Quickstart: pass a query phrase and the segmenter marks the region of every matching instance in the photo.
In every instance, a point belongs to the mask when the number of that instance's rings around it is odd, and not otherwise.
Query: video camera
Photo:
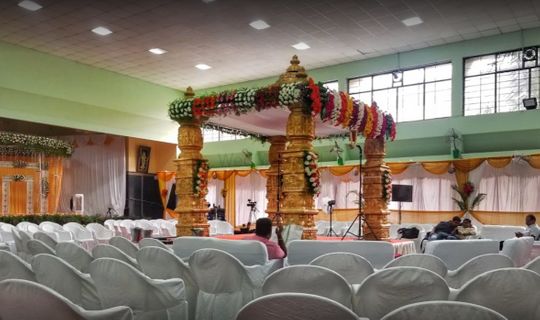
[[[251,208],[257,207],[256,206],[257,202],[255,201],[250,200],[252,199],[248,199],[248,201],[247,206]]]

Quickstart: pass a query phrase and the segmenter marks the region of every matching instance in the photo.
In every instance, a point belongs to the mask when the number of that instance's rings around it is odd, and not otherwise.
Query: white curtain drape
[[[224,180],[214,179],[210,178],[208,185],[208,193],[206,197],[206,200],[211,206],[215,204],[217,206],[224,207],[224,200],[221,194],[221,192],[224,187]]]
[[[249,199],[257,202],[255,216],[251,217],[251,223],[255,222],[258,218],[266,216],[265,210],[267,206],[266,191],[266,178],[263,177],[255,171],[245,177],[236,176],[235,181],[236,191],[236,219],[235,224],[239,225],[247,223],[249,219],[250,208],[247,205]]]
[[[359,191],[359,178],[358,171],[355,169],[345,175],[341,176],[335,176],[328,170],[321,170],[320,180],[321,182],[321,191],[315,202],[316,208],[319,209],[327,210],[327,205],[329,200],[335,200],[336,202],[334,208],[355,208],[358,206],[354,202],[357,198],[357,196],[353,194],[347,195],[350,191]]]
[[[413,164],[407,168],[404,172],[398,175],[393,175],[392,180],[392,184],[413,185],[413,202],[408,203],[402,202],[402,210],[420,210],[447,211],[456,210],[457,208],[452,199],[454,192],[451,187],[454,184],[456,184],[455,175],[447,173],[440,175],[432,174],[427,171],[419,164]],[[398,209],[398,202],[390,202],[389,209]]]
[[[486,197],[484,201],[480,203],[478,210],[487,211],[495,211],[532,212],[540,210],[540,196],[538,191],[540,190],[540,170],[532,168],[526,161],[520,158],[514,158],[508,166],[499,169],[493,167],[486,161],[469,174],[469,179],[477,188],[477,192],[486,193]]]
[[[115,210],[116,214],[123,215],[126,198],[126,161],[125,138],[106,135],[81,135],[67,138],[76,145],[74,154],[71,158],[64,161],[64,170],[59,208],[59,212],[70,212],[69,201],[74,194],[84,194],[84,214],[90,214],[105,215],[110,207]]]

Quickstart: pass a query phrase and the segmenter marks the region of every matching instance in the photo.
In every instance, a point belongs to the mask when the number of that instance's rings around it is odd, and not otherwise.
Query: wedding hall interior
[[[187,320],[308,319],[378,320],[473,319],[539,320],[540,314],[540,190],[540,2],[532,0],[313,0],[309,1],[175,0],[4,0],[0,4],[0,319],[183,319]]]

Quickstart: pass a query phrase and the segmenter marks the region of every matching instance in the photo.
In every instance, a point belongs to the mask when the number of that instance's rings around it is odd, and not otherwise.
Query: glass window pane
[[[531,91],[530,95],[531,97],[535,97],[537,98],[537,102],[540,102],[540,68],[533,68],[535,69],[531,69]]]
[[[337,91],[339,91],[339,85],[338,81],[333,81],[331,82],[327,82],[323,84],[323,86],[330,90]]]
[[[371,90],[371,78],[373,77],[364,77],[362,78],[350,79],[349,82],[349,93],[355,93],[369,91]]]
[[[425,119],[429,119],[447,117],[451,117],[451,80],[441,81],[442,82],[427,83],[425,86]]]
[[[422,120],[424,115],[423,104],[423,100],[424,94],[423,89],[423,85],[417,85],[404,87],[398,89],[398,122],[409,121]]]
[[[469,58],[465,60],[465,76],[469,76],[478,75],[482,74],[495,72],[495,55],[487,55],[479,57]]]
[[[522,70],[520,71],[514,71],[501,73],[497,74],[497,112],[509,112],[521,110],[522,100],[523,99],[528,97],[528,90],[529,70]]]
[[[375,101],[381,110],[385,111],[391,114],[395,120],[397,119],[396,114],[397,116],[396,99],[396,94],[397,88],[392,88],[388,89],[376,91],[373,92],[373,101]],[[368,102],[371,104],[371,101]]]
[[[387,74],[385,74],[374,76],[373,79],[373,90],[388,88],[392,87],[393,80],[391,72]]]
[[[483,76],[471,77],[465,79],[465,90],[464,94],[465,100],[465,108],[464,112],[466,116],[470,115],[489,114],[495,112],[495,75],[485,75]]]
[[[425,69],[421,68],[420,69],[416,69],[404,71],[403,74],[403,85],[405,85],[421,83],[424,81],[424,70]]]
[[[444,63],[446,64],[442,64],[428,67],[425,68],[425,80],[426,82],[451,79],[452,75],[452,64],[450,63]]]
[[[358,78],[354,79],[349,79],[348,82],[348,92],[349,94],[353,94],[359,92],[360,83],[360,79]]]
[[[372,101],[371,96],[372,93],[370,92],[363,92],[365,93],[352,94],[351,97],[366,104],[367,104],[371,105]]]
[[[522,57],[521,50],[517,51],[516,51],[498,54],[497,57],[497,71],[501,71],[508,70],[517,69],[521,68],[522,64]]]

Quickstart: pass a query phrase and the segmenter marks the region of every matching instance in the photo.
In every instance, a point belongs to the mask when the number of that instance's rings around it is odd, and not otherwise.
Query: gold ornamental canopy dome
[[[300,61],[297,55],[294,55],[290,61],[291,65],[287,68],[286,72],[280,75],[277,84],[291,83],[300,82],[306,82],[308,77],[304,67],[300,65]]]

